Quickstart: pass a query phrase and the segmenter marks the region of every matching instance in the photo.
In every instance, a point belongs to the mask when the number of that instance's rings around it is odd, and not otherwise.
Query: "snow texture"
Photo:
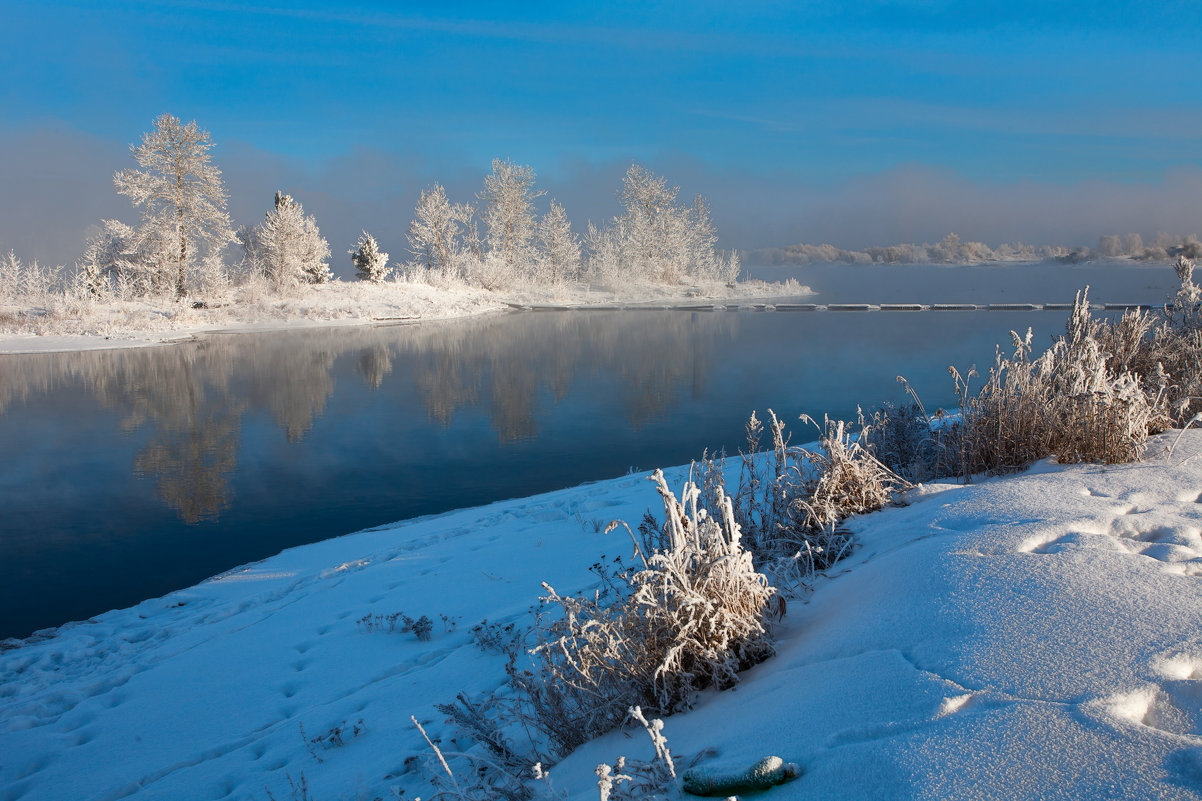
[[[1154,438],[1146,463],[1116,466],[1038,464],[1025,473],[968,485],[927,485],[908,492],[907,505],[851,519],[861,547],[779,625],[776,657],[749,670],[734,692],[704,692],[694,710],[668,718],[664,732],[680,765],[751,765],[770,753],[801,766],[801,778],[770,790],[771,798],[1202,798],[1202,515],[1202,432],[1187,431],[1167,455],[1175,433]],[[477,650],[468,631],[477,621],[524,623],[543,580],[576,592],[596,587],[590,564],[628,551],[629,541],[587,523],[619,517],[633,522],[656,503],[655,487],[641,475],[410,521],[290,550],[163,597],[0,648],[0,799],[239,799],[286,798],[302,772],[314,799],[428,795],[414,756],[427,753],[410,713],[437,739],[450,734],[433,704],[496,687],[504,680],[504,656]],[[597,798],[595,767],[619,754],[645,759],[648,742],[616,732],[586,744],[550,770],[556,786],[574,799]],[[435,621],[429,640],[355,624],[365,616],[397,612]],[[679,488],[685,471],[675,470],[668,481]]]
[[[710,282],[678,287],[637,282],[620,288],[597,288],[575,283],[514,288],[496,292],[459,283],[433,285],[421,280],[387,280],[379,284],[361,281],[345,282],[336,279],[323,284],[307,285],[291,293],[264,291],[259,297],[246,291],[234,296],[209,296],[204,308],[152,298],[100,303],[62,310],[61,317],[47,314],[45,324],[28,329],[6,325],[24,307],[7,307],[0,298],[0,354],[84,350],[151,345],[183,339],[200,332],[260,331],[338,325],[396,324],[459,318],[524,308],[571,309],[614,309],[712,308],[715,301],[723,301],[727,307],[763,309],[766,303],[811,295],[810,288],[791,282],[769,284],[761,281],[741,282],[732,286]]]

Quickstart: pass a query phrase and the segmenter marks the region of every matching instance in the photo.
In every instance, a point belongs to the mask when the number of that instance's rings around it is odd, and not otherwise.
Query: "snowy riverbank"
[[[778,656],[750,670],[735,691],[705,694],[696,710],[665,721],[669,746],[685,759],[711,748],[719,761],[749,762],[771,752],[804,766],[803,778],[769,792],[768,798],[1202,798],[1202,453],[1202,432],[1188,431],[1168,456],[1175,432],[1156,438],[1145,463],[1119,466],[1039,464],[1025,473],[969,485],[935,484],[910,492],[907,505],[850,521],[861,547],[803,603],[792,604],[778,632]],[[305,777],[313,799],[386,799],[428,794],[412,756],[426,753],[410,714],[436,735],[448,733],[433,705],[499,685],[504,658],[477,650],[468,632],[477,622],[524,622],[544,580],[563,593],[591,587],[590,564],[629,550],[625,535],[597,533],[594,521],[638,520],[645,508],[659,509],[653,486],[640,475],[409,521],[294,549],[173,594],[0,649],[0,797],[5,799],[118,798],[292,798],[289,782]],[[647,739],[615,733],[588,744],[551,771],[555,786],[575,799],[596,798],[594,767],[622,755],[649,758]],[[435,621],[431,638],[364,628],[359,619],[398,612]],[[668,479],[678,489],[684,473],[677,469]]]
[[[807,298],[812,290],[793,281],[773,283],[756,280],[729,285],[715,282],[692,285],[636,284],[616,290],[575,284],[492,291],[460,284],[437,286],[421,282],[391,281],[380,284],[338,281],[300,288],[285,296],[267,294],[250,296],[230,290],[230,296],[206,300],[204,308],[193,308],[193,301],[178,303],[172,300],[150,299],[96,303],[79,301],[53,308],[26,309],[0,305],[0,354],[86,350],[157,345],[216,331],[260,331],[307,327],[384,324],[454,319],[537,305],[574,308],[651,305],[659,307],[677,307],[722,301],[735,303]]]

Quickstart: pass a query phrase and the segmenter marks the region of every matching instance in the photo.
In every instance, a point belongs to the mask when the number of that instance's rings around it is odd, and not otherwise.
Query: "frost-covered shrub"
[[[871,425],[863,439],[864,444],[881,462],[906,481],[916,483],[959,474],[959,420],[938,410],[934,418],[928,416],[920,402],[900,406],[887,403],[872,412]]]
[[[629,717],[640,725],[650,737],[654,751],[654,757],[651,761],[629,760],[623,755],[611,765],[604,763],[598,765],[595,770],[598,780],[599,801],[649,801],[667,798],[675,785],[676,775],[676,765],[663,733],[664,723],[659,719],[647,720],[640,708],[634,707],[628,711]]]
[[[1179,289],[1164,309],[1162,323],[1154,329],[1148,348],[1149,352],[1144,359],[1145,363],[1157,365],[1164,382],[1165,403],[1174,424],[1183,425],[1202,409],[1202,289],[1194,283],[1195,261],[1181,254],[1173,265],[1180,281]]]
[[[956,374],[963,403],[962,457],[964,473],[1007,471],[1020,468],[1053,453],[1063,462],[1128,462],[1140,458],[1149,432],[1169,422],[1163,403],[1163,387],[1146,387],[1146,380],[1129,368],[1138,361],[1143,323],[1137,315],[1115,325],[1093,320],[1090,315],[1087,292],[1079,293],[1065,333],[1039,358],[1031,360],[1032,336],[1029,330],[1024,338],[1013,332],[1014,354],[1008,358],[998,354],[982,389],[974,397],[967,393],[967,381]]]
[[[753,413],[747,425],[747,450],[743,452],[738,488],[734,491],[733,513],[757,562],[778,587],[800,591],[820,571],[827,569],[850,551],[852,536],[841,524],[847,517],[880,509],[909,484],[876,457],[865,444],[873,431],[862,415],[856,426],[827,419],[823,427],[804,415],[802,419],[817,425],[821,439],[815,452],[791,445],[783,423],[768,409],[771,451],[759,452],[764,426]],[[712,462],[703,460],[700,472],[704,486],[715,485],[717,492],[725,492],[725,479]]]
[[[554,283],[577,279],[581,266],[581,251],[579,239],[573,232],[563,206],[552,199],[548,212],[538,221],[537,232],[539,278]]]
[[[764,426],[753,411],[745,428],[747,449],[741,453],[742,458],[738,486],[733,495],[733,505],[736,518],[750,547],[758,554],[770,549],[780,529],[792,526],[790,507],[791,500],[801,493],[802,476],[801,465],[803,455],[800,449],[790,447],[784,422],[778,419],[772,409],[768,409],[769,423],[768,431],[772,442],[772,450],[761,454],[760,445],[764,432]],[[702,475],[708,480],[716,480],[725,490],[725,482],[720,474],[710,479],[712,472],[703,462]]]
[[[24,264],[11,250],[0,258],[0,298],[20,301],[28,303],[45,303],[51,295],[63,293],[67,289],[62,266],[40,266],[36,260]]]
[[[595,598],[563,596],[546,584],[544,602],[559,614],[545,629],[541,643],[532,652],[535,669],[518,676],[538,728],[546,733],[560,755],[622,723],[632,705],[663,715],[690,707],[697,692],[708,687],[726,688],[738,682],[737,673],[774,653],[763,619],[764,609],[775,591],[753,565],[751,553],[744,548],[729,500],[719,492],[719,505],[714,515],[698,505],[700,490],[690,481],[677,500],[658,469],[652,477],[665,504],[664,549],[638,549],[642,567],[627,574],[628,595],[617,604],[602,607]]]
[[[818,451],[806,453],[810,468],[803,492],[792,501],[793,518],[800,521],[800,531],[814,533],[834,532],[839,523],[851,516],[879,510],[889,503],[895,493],[907,484],[862,445],[861,439],[868,427],[861,418],[859,435],[854,435],[846,421],[827,419],[821,429],[821,446]],[[825,557],[818,557],[825,567],[837,560],[840,554],[830,553]],[[815,421],[803,415],[803,419],[818,425]]]
[[[776,591],[753,566],[751,553],[744,548],[729,500],[718,490],[713,516],[700,505],[701,490],[690,481],[677,499],[659,470],[652,477],[664,502],[666,521],[662,526],[640,527],[641,539],[626,527],[635,543],[637,564],[612,576],[617,593],[579,597],[559,594],[545,583],[544,610],[529,634],[484,623],[473,630],[482,648],[499,649],[507,656],[509,681],[502,691],[475,701],[460,693],[455,702],[438,707],[473,748],[454,757],[471,765],[472,779],[460,785],[444,760],[435,783],[450,798],[528,798],[547,789],[541,765],[549,765],[583,743],[623,724],[630,715],[647,729],[662,760],[662,724],[644,719],[641,709],[660,716],[689,707],[697,692],[708,687],[727,688],[738,682],[738,672],[774,654],[764,619],[765,608]],[[623,773],[621,760],[607,776],[613,799],[626,797],[661,781],[660,768],[645,773]],[[533,642],[529,666],[519,667],[519,642]]]

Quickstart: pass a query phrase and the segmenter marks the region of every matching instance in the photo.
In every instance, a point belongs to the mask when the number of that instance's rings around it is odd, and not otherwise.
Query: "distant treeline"
[[[993,249],[982,242],[964,241],[952,232],[937,244],[900,244],[856,250],[842,249],[829,244],[817,245],[802,243],[780,248],[761,249],[752,252],[749,260],[755,263],[776,265],[822,263],[872,264],[968,264],[994,262],[1056,260],[1067,264],[1102,258],[1128,258],[1138,260],[1167,260],[1182,256],[1189,258],[1202,258],[1202,244],[1196,236],[1178,237],[1160,233],[1151,243],[1146,244],[1140,234],[1102,236],[1096,247],[1036,246],[1020,243],[1004,243]]]

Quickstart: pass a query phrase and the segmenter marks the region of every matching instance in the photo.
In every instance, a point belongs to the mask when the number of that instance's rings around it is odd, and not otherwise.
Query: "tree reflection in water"
[[[336,392],[380,392],[396,401],[398,415],[405,413],[407,395],[418,396],[429,420],[443,428],[450,427],[459,411],[484,410],[501,444],[535,438],[546,406],[561,403],[578,377],[601,381],[617,399],[634,429],[670,411],[682,390],[695,396],[703,391],[715,343],[735,337],[737,315],[674,313],[584,313],[500,315],[463,321],[406,326],[324,329],[268,334],[215,335],[159,348],[13,356],[0,359],[0,410],[60,390],[80,385],[97,405],[116,414],[124,431],[146,433],[146,444],[133,456],[133,474],[153,480],[159,497],[187,524],[215,519],[234,502],[231,485],[237,467],[243,416],[254,413],[269,413],[290,444],[307,438]],[[342,362],[352,366],[364,383],[336,385]]]

